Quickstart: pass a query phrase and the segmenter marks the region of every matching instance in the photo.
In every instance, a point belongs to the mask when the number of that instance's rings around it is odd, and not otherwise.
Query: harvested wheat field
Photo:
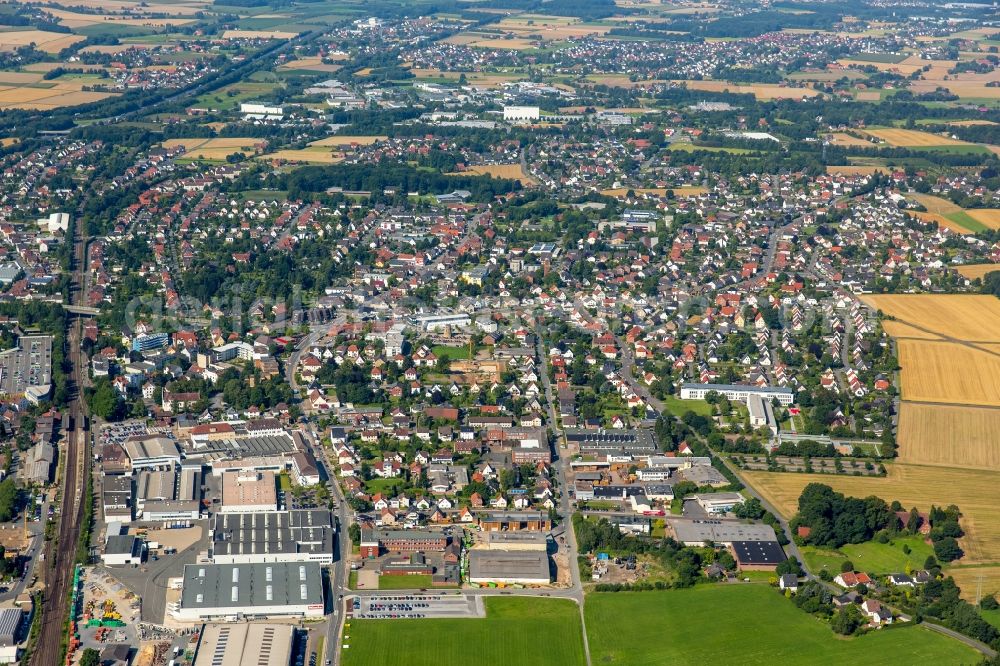
[[[882,94],[880,91],[865,90],[863,91],[858,91],[855,95],[855,99],[859,101],[877,101],[881,100]]]
[[[322,147],[312,147],[299,150],[288,149],[280,150],[259,156],[258,159],[271,160],[281,160],[291,162],[297,162],[323,164],[332,164],[337,163],[343,160],[343,154],[328,148]]]
[[[826,172],[831,175],[852,176],[867,176],[878,172],[885,173],[889,173],[890,169],[884,166],[870,165],[827,165]]]
[[[34,43],[37,49],[50,53],[56,53],[86,38],[84,36],[38,30],[16,30],[8,32],[0,32],[0,51],[13,51],[20,47]]]
[[[991,263],[985,264],[968,264],[955,267],[955,270],[961,275],[970,279],[982,278],[990,272],[1000,271],[1000,264]]]
[[[0,85],[22,85],[40,82],[43,78],[43,74],[32,72],[22,72],[0,71]]]
[[[899,320],[940,335],[964,341],[1000,342],[1000,299],[985,295],[956,295],[914,294],[910,295],[868,295],[861,297],[867,304]]]
[[[988,594],[995,595],[1000,592],[1000,566],[961,566],[957,567],[951,567],[947,570],[947,574],[953,577],[956,583],[962,590],[962,597],[971,602],[979,602],[975,595],[981,586],[981,592],[983,596]]]
[[[223,39],[290,39],[296,37],[299,33],[292,32],[257,30],[226,30],[223,34]]]
[[[897,344],[899,361],[902,368],[901,398],[906,401],[945,403],[955,403],[967,405],[1000,406],[1000,355],[952,342],[900,339]]]
[[[467,71],[443,71],[439,69],[429,69],[415,68],[410,70],[416,79],[444,79],[457,82],[464,73],[467,84],[490,88],[500,88],[506,83],[514,82],[527,79],[525,75],[514,73],[498,73]]]
[[[384,135],[370,136],[344,135],[335,135],[319,140],[311,142],[310,146],[326,147],[333,146],[348,146],[352,145],[365,146],[373,144],[380,141],[386,141],[389,137]]]
[[[865,133],[880,139],[895,147],[919,147],[942,146],[973,145],[968,142],[933,133],[906,129],[889,128],[885,129],[873,129],[865,130]]]
[[[900,410],[898,438],[899,443],[898,458],[900,462],[906,463],[1000,471],[1000,439],[996,436],[1000,431],[1000,409],[962,406],[958,405],[929,405],[903,401]]]
[[[536,180],[523,171],[520,164],[497,164],[493,165],[479,165],[467,166],[463,173],[469,173],[477,175],[488,175],[495,178],[519,180],[524,184],[535,184]]]
[[[822,483],[850,496],[863,497],[876,495],[889,502],[897,499],[906,507],[916,506],[924,512],[932,505],[945,505],[956,504],[962,512],[961,524],[967,535],[960,541],[966,554],[962,563],[980,563],[1000,561],[1000,503],[996,499],[1000,474],[992,471],[909,464],[900,462],[887,464],[887,477],[859,477],[840,475],[742,471],[740,475],[786,518],[791,518],[797,510],[797,502],[803,488],[810,483]]]
[[[820,95],[819,91],[809,88],[800,88],[775,84],[754,84],[742,85],[730,83],[726,81],[685,80],[674,83],[684,83],[688,89],[716,92],[728,91],[732,93],[747,94],[752,94],[759,100],[764,101],[778,99],[798,99]]]
[[[864,139],[842,132],[830,134],[831,140],[830,142],[832,145],[845,146],[872,147],[872,143]]]
[[[919,211],[906,211],[910,214],[916,217],[923,222],[936,222],[940,228],[946,228],[961,234],[970,234],[975,232],[960,223],[950,219],[943,214]]]
[[[907,338],[927,340],[941,340],[940,336],[932,332],[895,320],[884,320],[882,324],[885,331],[888,335],[894,338]]]
[[[250,155],[254,154],[258,149],[262,150],[266,148],[267,142],[263,139],[244,137],[224,137],[220,138],[183,138],[167,140],[160,145],[165,148],[173,148],[182,145],[185,149],[185,157],[198,159],[215,160],[225,160],[228,155],[238,152]]]
[[[964,212],[978,222],[992,229],[996,229],[1000,228],[1000,209],[966,209]]]

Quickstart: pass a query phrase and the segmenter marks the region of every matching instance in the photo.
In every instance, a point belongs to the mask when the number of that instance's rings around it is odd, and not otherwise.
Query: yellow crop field
[[[686,84],[687,89],[717,92],[729,91],[733,93],[752,94],[759,100],[788,99],[800,99],[804,97],[813,97],[819,95],[819,91],[809,88],[799,88],[774,84],[756,84],[742,85],[730,83],[726,81],[702,80],[687,80],[678,82]]]
[[[850,496],[863,497],[876,495],[889,502],[897,499],[906,507],[916,506],[925,512],[932,505],[958,505],[963,514],[961,524],[967,535],[960,541],[966,554],[961,563],[996,562],[1000,557],[1000,502],[995,501],[1000,475],[993,471],[900,463],[887,464],[887,477],[858,477],[843,475],[809,474],[745,471],[740,474],[787,519],[797,511],[797,502],[803,488],[810,483],[822,483]]]
[[[929,340],[941,340],[940,336],[932,332],[899,321],[891,320],[882,321],[885,332],[893,338],[911,338]]]
[[[991,272],[1000,271],[1000,264],[990,263],[985,264],[967,264],[956,267],[957,272],[964,277],[972,279],[982,278],[987,274]]]
[[[503,84],[528,79],[525,75],[514,73],[500,73],[465,71],[444,71],[437,69],[414,68],[410,72],[418,79],[447,79],[453,81],[458,81],[464,73],[468,85],[473,85],[490,88],[497,88],[502,86]]]
[[[0,85],[4,85],[8,84],[15,85],[20,85],[36,83],[42,80],[43,76],[41,73],[29,72],[22,72],[0,71]]]
[[[827,173],[832,175],[853,176],[864,176],[871,175],[878,172],[887,173],[891,170],[887,167],[871,165],[828,165],[826,168]]]
[[[305,149],[297,150],[288,149],[276,151],[259,156],[258,159],[273,160],[282,160],[292,162],[299,162],[325,164],[331,164],[339,162],[343,160],[342,153],[321,147],[313,147]]]
[[[478,175],[488,175],[497,178],[520,180],[524,184],[535,183],[536,181],[522,170],[520,164],[497,164],[493,165],[476,165],[466,167],[465,173],[470,173]]]
[[[908,213],[916,217],[920,220],[926,222],[936,222],[940,228],[946,228],[961,234],[969,234],[973,233],[970,229],[940,213],[936,213],[919,211],[908,211]]]
[[[901,147],[953,146],[958,145],[972,145],[967,142],[932,133],[915,130],[890,128],[888,129],[874,129],[866,130],[865,133],[880,139],[892,146]]]
[[[57,53],[63,49],[85,39],[83,36],[37,30],[18,30],[7,32],[0,32],[0,51],[13,51],[19,47],[28,45],[33,43],[40,50],[50,53]]]
[[[323,147],[334,146],[348,146],[355,144],[362,146],[370,145],[380,141],[388,140],[388,136],[382,135],[368,136],[346,135],[335,135],[319,140],[311,142],[309,146],[319,146]]]
[[[1000,342],[1000,299],[985,295],[943,295],[916,294],[912,295],[867,295],[862,298],[868,304],[905,323],[910,323],[943,336],[966,341]]]
[[[962,596],[971,602],[979,602],[976,598],[976,592],[981,588],[982,595],[995,595],[1000,592],[1000,566],[960,566],[949,568],[947,573],[953,577],[956,583],[962,590]]]
[[[258,149],[265,149],[266,141],[258,138],[238,137],[221,137],[219,138],[181,138],[167,140],[160,145],[165,148],[174,148],[182,145],[185,149],[185,157],[196,159],[215,160],[225,160],[229,155],[239,152],[248,155],[254,155]]]
[[[461,44],[481,48],[524,50],[535,47],[535,41],[520,37],[516,37],[508,32],[506,37],[498,34],[469,32],[463,32],[449,37],[443,42],[455,44]]]
[[[290,39],[296,37],[299,33],[278,31],[256,30],[226,30],[223,34],[223,38],[228,39]]]
[[[872,142],[859,138],[843,132],[831,134],[831,143],[834,145],[845,146],[849,146],[872,147]]]
[[[900,462],[989,470],[1000,470],[1000,440],[996,435],[1000,430],[1000,409],[968,407],[957,405],[932,405],[909,402],[902,402],[900,412],[898,437],[899,443],[898,458]]]
[[[975,220],[992,229],[1000,228],[1000,209],[966,209],[966,213]]]
[[[956,403],[970,405],[1000,406],[1000,355],[952,342],[900,339],[897,346],[902,373],[901,399],[908,401],[946,403]]]

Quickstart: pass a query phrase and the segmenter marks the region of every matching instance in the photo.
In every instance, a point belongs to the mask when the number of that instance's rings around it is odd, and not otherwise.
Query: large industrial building
[[[263,472],[228,472],[223,474],[221,506],[220,511],[224,513],[243,513],[277,511],[277,486],[276,475],[272,470]]]
[[[202,633],[193,666],[290,666],[294,641],[294,627],[290,625],[268,624],[213,624],[205,627]]]
[[[266,513],[227,513],[214,516],[210,525],[211,557],[216,564],[283,562],[316,562],[320,564],[332,564],[335,530],[331,513],[325,510],[311,509]]]
[[[686,400],[704,399],[711,391],[724,396],[728,399],[746,403],[751,395],[756,395],[767,400],[776,399],[781,404],[786,406],[794,403],[794,392],[791,388],[777,387],[761,387],[749,385],[711,384],[682,384],[680,398]]]
[[[313,562],[295,563],[276,563],[258,564],[201,564],[185,565],[181,585],[180,601],[170,609],[176,620],[184,622],[199,622],[209,620],[233,621],[243,619],[281,617],[321,617],[324,613],[323,583],[319,564]]]
[[[505,550],[507,551],[473,549],[468,552],[469,570],[469,581],[473,583],[538,584],[549,584],[551,580],[548,554],[543,551]]]

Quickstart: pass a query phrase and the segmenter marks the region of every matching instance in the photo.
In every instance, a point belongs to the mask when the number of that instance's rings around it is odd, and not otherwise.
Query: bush
[[[980,608],[983,610],[995,610],[1000,609],[1000,604],[993,595],[985,595],[980,601]]]
[[[849,572],[853,572],[855,568],[853,563],[848,560],[842,563],[841,568],[841,572],[844,573]]]

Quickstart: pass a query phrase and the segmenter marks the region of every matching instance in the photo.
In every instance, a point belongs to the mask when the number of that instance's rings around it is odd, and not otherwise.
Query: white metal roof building
[[[291,662],[291,657],[294,641],[294,628],[290,625],[262,624],[215,624],[206,626],[202,634],[193,666],[288,666]]]

